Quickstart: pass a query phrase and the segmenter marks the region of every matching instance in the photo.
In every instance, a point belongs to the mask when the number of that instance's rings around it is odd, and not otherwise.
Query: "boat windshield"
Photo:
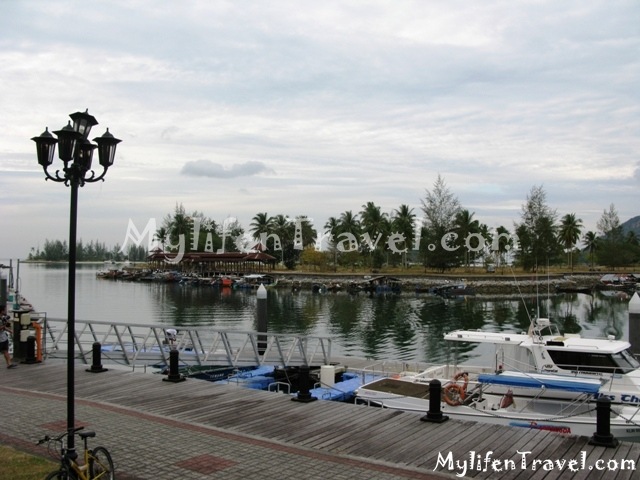
[[[635,369],[640,368],[640,363],[630,351],[629,349],[628,349],[614,355],[614,358],[620,367],[626,366],[630,369]]]
[[[628,373],[640,367],[640,364],[627,349],[614,354],[607,354],[588,352],[562,351],[549,349],[548,352],[556,365],[561,368],[574,371],[581,371],[624,374]]]

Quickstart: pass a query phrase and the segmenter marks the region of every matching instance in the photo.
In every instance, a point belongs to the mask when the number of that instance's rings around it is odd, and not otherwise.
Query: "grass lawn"
[[[58,464],[45,458],[25,453],[8,446],[0,445],[0,479],[23,480],[41,480],[45,478],[47,474],[55,470]]]

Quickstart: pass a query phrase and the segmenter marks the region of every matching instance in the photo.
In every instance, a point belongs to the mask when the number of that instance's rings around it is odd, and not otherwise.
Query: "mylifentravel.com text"
[[[320,249],[327,248],[329,244],[340,252],[349,252],[360,251],[363,247],[375,251],[381,244],[393,253],[402,254],[412,250],[419,251],[423,242],[418,227],[413,241],[410,246],[402,233],[385,234],[377,233],[374,238],[367,232],[357,235],[346,231],[335,236],[326,232],[314,240],[313,247]],[[471,233],[461,239],[456,232],[449,232],[442,235],[439,242],[426,245],[428,251],[434,251],[439,247],[452,253],[463,248],[470,252],[509,250],[517,250],[519,243],[517,235],[508,233],[493,234],[490,243],[481,233]],[[130,243],[140,247],[146,240],[148,252],[159,246],[155,235],[157,223],[155,218],[150,218],[143,229],[139,230],[131,218],[129,220],[124,241],[120,251],[124,253]],[[177,245],[165,244],[172,251],[176,251],[179,257],[190,251],[195,251],[202,235],[206,238],[205,245],[211,246],[209,251],[213,252],[213,235],[206,225],[200,225],[194,221],[190,238],[191,245],[187,245],[185,234],[179,235]],[[270,245],[273,251],[283,251],[284,244],[276,233],[261,232],[259,241],[263,246]],[[293,249],[302,251],[306,246],[302,241],[302,222],[297,218],[295,226]],[[243,237],[232,239],[237,251],[247,253],[251,250]],[[226,243],[225,230],[223,229],[223,245]],[[171,262],[178,262],[179,258],[173,258]]]
[[[590,461],[586,451],[581,451],[577,457],[566,459],[544,459],[534,458],[531,451],[517,451],[515,456],[510,455],[508,459],[495,458],[493,451],[488,451],[483,454],[475,451],[470,451],[468,456],[458,459],[454,459],[452,451],[445,455],[439,452],[436,464],[433,470],[447,471],[453,473],[458,477],[464,477],[474,472],[491,472],[498,473],[518,470],[534,472],[539,470],[546,471],[565,471],[576,472],[593,470],[610,472],[625,471],[636,471],[636,461],[628,459],[611,459],[605,460],[600,458]]]

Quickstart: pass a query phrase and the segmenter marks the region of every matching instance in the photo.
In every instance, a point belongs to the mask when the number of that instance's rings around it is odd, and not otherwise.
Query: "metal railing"
[[[290,366],[311,365],[327,365],[331,363],[331,339],[327,337],[307,336],[262,332],[221,330],[209,327],[155,325],[81,320],[76,319],[75,324],[76,357],[85,363],[91,363],[94,343],[100,343],[102,359],[131,366],[162,364],[168,365],[170,349],[178,349],[180,364],[188,366],[231,366],[236,367],[266,365]],[[47,318],[44,334],[46,338],[44,359],[66,357],[67,335],[67,322],[63,319]],[[167,329],[174,329],[178,332],[172,343],[167,335]]]

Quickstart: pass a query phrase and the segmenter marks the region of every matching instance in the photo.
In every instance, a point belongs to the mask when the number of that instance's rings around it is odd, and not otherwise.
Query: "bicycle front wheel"
[[[114,465],[111,456],[107,449],[103,447],[96,447],[92,453],[92,457],[90,460],[90,480],[115,480]]]
[[[45,480],[70,480],[70,476],[69,476],[67,471],[62,469],[57,471],[52,472],[48,475],[47,476]]]

